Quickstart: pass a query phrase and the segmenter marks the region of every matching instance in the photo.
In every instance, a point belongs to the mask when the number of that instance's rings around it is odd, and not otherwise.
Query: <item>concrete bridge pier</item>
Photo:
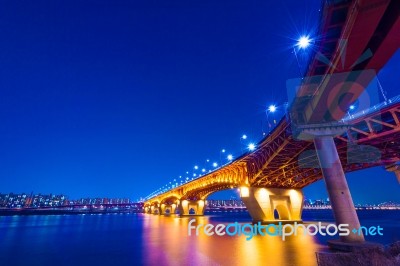
[[[157,205],[153,205],[152,207],[151,205],[150,212],[152,214],[154,214],[159,215],[160,213],[160,207]]]
[[[394,172],[396,176],[399,183],[400,183],[400,162],[398,162],[396,163],[385,167],[387,171]]]
[[[205,205],[206,205],[205,200],[181,200],[179,206],[179,210],[180,216],[192,216],[197,215],[195,216],[204,215]]]
[[[145,208],[144,206],[144,213],[148,213],[146,214],[151,213],[151,210],[150,206],[146,206]]]
[[[301,190],[297,189],[283,189],[273,188],[251,187],[240,187],[240,196],[254,222],[275,223],[280,221],[289,222],[301,222],[301,216],[303,205],[303,194]]]
[[[162,203],[160,207],[160,214],[162,215],[166,215],[175,214],[177,208],[177,204],[173,203],[174,204],[168,204]]]
[[[354,229],[358,230],[360,228],[360,224],[345,176],[334,141],[332,136],[327,135],[314,137],[314,142],[316,150],[325,182],[332,208],[336,222],[336,224],[348,224],[350,231]],[[340,240],[343,242],[365,242],[363,234],[356,234],[350,232],[350,234],[346,236],[340,236]]]

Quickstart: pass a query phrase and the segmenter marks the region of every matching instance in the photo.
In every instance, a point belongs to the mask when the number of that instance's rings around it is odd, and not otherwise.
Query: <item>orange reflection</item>
[[[192,229],[192,235],[188,236],[188,224],[191,219],[196,219],[196,223],[191,225],[205,224],[210,223],[214,225],[221,223],[226,224],[230,222],[215,222],[209,216],[191,217],[186,217],[180,218],[177,216],[165,217],[167,216],[149,215],[146,222],[143,240],[146,246],[144,249],[145,255],[145,263],[150,264],[165,264],[169,265],[184,264],[206,265],[210,264],[227,265],[316,265],[316,259],[315,252],[324,248],[324,247],[316,242],[313,236],[304,235],[302,231],[299,231],[298,235],[287,237],[284,242],[280,236],[263,236],[257,235],[247,242],[245,235],[238,236],[218,235],[207,236],[202,229],[197,237]]]

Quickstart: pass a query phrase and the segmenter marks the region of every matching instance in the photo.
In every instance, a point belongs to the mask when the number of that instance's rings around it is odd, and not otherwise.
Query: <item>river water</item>
[[[255,236],[247,242],[245,235],[237,236],[208,236],[201,232],[198,236],[188,236],[188,222],[194,218],[172,216],[168,217],[148,214],[100,214],[87,215],[21,216],[0,217],[0,265],[100,265],[262,265],[316,265],[316,251],[326,251],[326,241],[338,237],[309,236],[301,234],[288,237],[284,242],[279,236]],[[382,226],[384,236],[366,236],[367,240],[387,244],[400,240],[400,211],[389,211],[372,210],[368,211],[358,211],[362,226]],[[251,219],[246,212],[235,212],[231,213],[212,213],[196,218],[196,223],[227,224],[236,222],[241,223],[250,223]],[[303,220],[314,223],[318,221],[331,222],[333,218],[330,210],[320,211],[312,211],[304,210]]]

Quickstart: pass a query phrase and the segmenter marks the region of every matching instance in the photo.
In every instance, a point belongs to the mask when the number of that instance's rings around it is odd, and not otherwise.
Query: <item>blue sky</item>
[[[315,33],[318,24],[320,1],[280,1],[272,3],[265,1],[207,1],[2,1],[0,12],[0,61],[0,148],[0,192],[20,192],[65,193],[72,198],[85,197],[127,197],[135,199],[145,195],[197,166],[209,168],[205,160],[222,161],[221,148],[238,157],[245,144],[240,141],[241,134],[247,134],[250,141],[258,141],[266,127],[265,108],[270,104],[280,105],[287,100],[285,84],[287,79],[298,78],[298,67],[291,49],[300,35]],[[347,175],[356,202],[400,201],[396,176],[378,168]],[[390,97],[399,94],[397,90],[400,56],[398,52],[379,75],[381,82]],[[305,189],[306,197],[327,197],[321,181]],[[305,67],[308,54],[305,50],[300,56],[300,67]]]

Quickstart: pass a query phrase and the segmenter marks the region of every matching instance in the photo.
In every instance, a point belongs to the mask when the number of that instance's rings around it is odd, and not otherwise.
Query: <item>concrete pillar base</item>
[[[171,215],[175,214],[177,208],[177,204],[173,203],[175,204],[163,204],[165,203],[161,204],[160,210],[160,214],[163,215]]]
[[[303,195],[301,190],[295,189],[262,188],[252,187],[240,187],[240,195],[242,200],[246,206],[248,211],[254,222],[270,223],[274,223],[282,221],[287,222],[301,222],[301,216],[303,205]],[[274,211],[276,210],[279,217],[275,217]]]
[[[150,211],[151,214],[159,215],[160,213],[160,208],[157,206],[151,206]]]
[[[181,200],[179,206],[179,212],[180,216],[199,216],[204,215],[205,205],[205,200],[198,200],[194,201],[188,200]]]

